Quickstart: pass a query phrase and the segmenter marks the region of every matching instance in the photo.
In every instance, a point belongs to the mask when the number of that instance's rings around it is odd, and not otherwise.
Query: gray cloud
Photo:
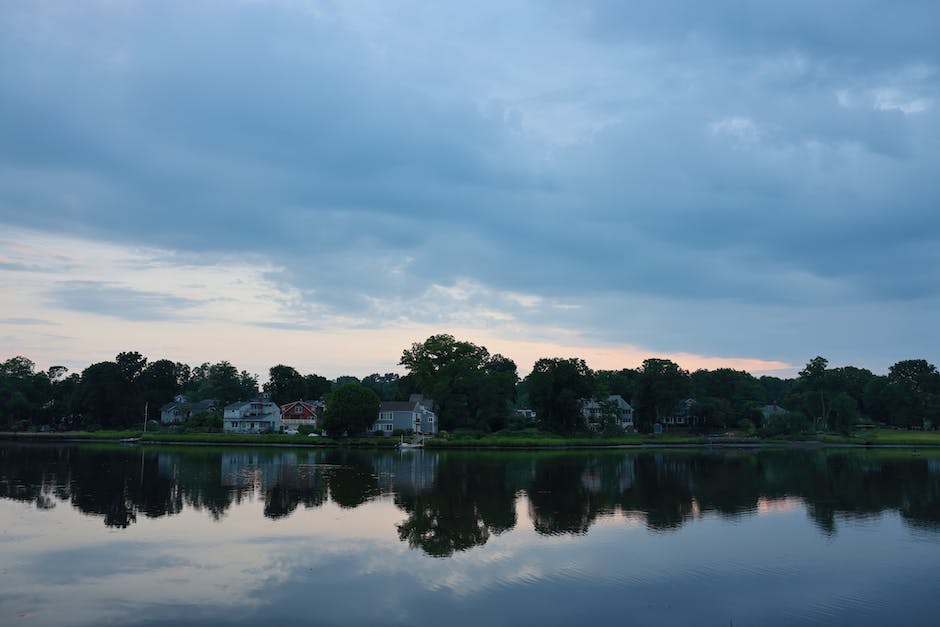
[[[43,326],[50,325],[57,325],[58,323],[36,318],[27,318],[13,317],[11,318],[0,318],[0,324],[17,325],[39,325]]]
[[[183,318],[188,309],[199,303],[169,294],[138,290],[110,283],[95,281],[60,281],[46,294],[50,304],[59,308],[86,313],[94,313],[134,321],[153,321]]]
[[[580,327],[600,339],[716,354],[754,351],[795,360],[853,328],[860,357],[867,355],[865,330],[844,318],[876,314],[879,326],[894,327],[940,295],[940,189],[936,183],[940,56],[935,3],[783,5],[741,1],[721,4],[592,2],[419,9],[317,5],[317,12],[298,12],[291,7],[209,3],[181,12],[182,3],[133,4],[121,12],[106,3],[37,13],[28,4],[11,11],[2,33],[6,51],[0,65],[0,208],[5,222],[169,248],[191,255],[262,254],[285,269],[275,279],[299,290],[315,311],[377,324],[399,317],[443,322],[465,319],[467,302],[430,301],[434,288],[470,279],[493,291],[473,296],[480,308],[496,307],[519,320]],[[151,319],[174,316],[181,299],[102,285],[60,287],[53,296],[62,307]],[[507,290],[536,294],[551,302],[577,302],[582,309],[515,308],[499,295]],[[940,352],[940,346],[891,333],[898,350]]]

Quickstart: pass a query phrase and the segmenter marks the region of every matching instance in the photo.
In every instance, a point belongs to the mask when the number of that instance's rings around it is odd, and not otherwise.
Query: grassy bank
[[[30,441],[105,441],[138,440],[142,443],[214,444],[223,445],[263,445],[296,446],[341,446],[387,448],[393,448],[398,441],[390,438],[355,438],[339,441],[324,437],[312,438],[303,435],[200,433],[181,434],[165,432],[145,433],[139,431],[111,431],[36,433],[23,432],[17,433],[0,433],[0,439]]]
[[[659,434],[655,435],[632,434],[607,438],[596,436],[563,436],[547,433],[516,435],[503,433],[476,437],[450,437],[446,439],[438,438],[429,439],[425,446],[429,448],[526,448],[567,447],[603,447],[652,444],[706,444],[705,440],[697,436]]]
[[[940,447],[940,431],[865,430],[847,436],[826,434],[765,438],[738,436],[707,437],[691,434],[626,434],[614,437],[591,435],[564,436],[536,430],[527,430],[520,432],[501,432],[493,434],[453,434],[445,438],[431,438],[426,441],[426,448],[443,449],[516,448],[520,449],[577,447],[602,448],[619,446],[720,445],[775,445],[791,443],[809,443],[866,446]],[[114,441],[137,439],[143,443],[213,444],[226,445],[335,446],[373,448],[393,448],[399,442],[394,438],[371,437],[334,440],[326,437],[312,438],[302,435],[267,434],[249,435],[218,433],[200,433],[182,434],[163,432],[127,431],[68,432],[54,433],[0,433],[0,439],[40,441]]]
[[[903,430],[873,429],[854,433],[849,436],[822,434],[818,436],[820,442],[877,446],[940,446],[940,431],[913,431]]]

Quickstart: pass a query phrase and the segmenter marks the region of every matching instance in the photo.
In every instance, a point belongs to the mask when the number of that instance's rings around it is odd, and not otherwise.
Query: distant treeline
[[[602,400],[617,394],[634,406],[637,430],[649,432],[655,423],[686,423],[695,430],[708,432],[728,428],[777,432],[823,429],[845,432],[861,422],[909,428],[935,428],[940,425],[940,372],[924,359],[902,360],[891,366],[886,376],[852,366],[830,368],[826,359],[815,356],[795,378],[755,377],[747,372],[724,368],[690,372],[668,359],[646,359],[639,368],[592,371],[581,358],[539,358],[526,378],[520,380],[515,362],[475,344],[442,333],[404,350],[400,362],[407,374],[371,374],[363,378],[345,376],[332,380],[281,364],[271,367],[264,388],[279,405],[296,400],[327,400],[335,389],[350,384],[367,388],[381,400],[405,400],[415,392],[434,399],[442,430],[469,429],[485,432],[535,427],[568,434],[588,428],[580,416],[580,402],[588,397]],[[0,428],[17,430],[123,428],[142,426],[144,418],[159,420],[160,407],[182,393],[191,400],[215,399],[218,407],[259,394],[258,377],[224,361],[194,367],[164,359],[150,362],[138,352],[128,351],[74,373],[59,365],[40,372],[29,358],[17,356],[0,363]],[[600,423],[602,432],[618,429],[613,405],[607,422]],[[520,408],[534,409],[536,418],[514,412]]]

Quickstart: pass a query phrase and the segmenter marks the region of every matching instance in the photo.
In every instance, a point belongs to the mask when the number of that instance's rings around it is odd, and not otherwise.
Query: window
[[[393,425],[391,424],[385,424],[384,426],[386,431],[390,431],[389,432],[393,430]]]
[[[301,414],[303,413],[303,409],[302,406],[298,405],[296,407],[295,405],[294,412],[296,414]]]

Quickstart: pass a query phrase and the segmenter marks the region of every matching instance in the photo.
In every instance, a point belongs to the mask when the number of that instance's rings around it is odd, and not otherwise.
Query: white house
[[[619,395],[610,395],[604,403],[595,399],[587,399],[582,401],[581,412],[589,428],[596,431],[600,429],[605,412],[613,411],[615,423],[624,430],[635,430],[635,412],[631,405]]]
[[[225,432],[236,433],[252,433],[279,432],[283,430],[283,423],[281,417],[281,410],[278,405],[263,397],[253,401],[238,401],[225,406],[223,418],[223,428]]]

